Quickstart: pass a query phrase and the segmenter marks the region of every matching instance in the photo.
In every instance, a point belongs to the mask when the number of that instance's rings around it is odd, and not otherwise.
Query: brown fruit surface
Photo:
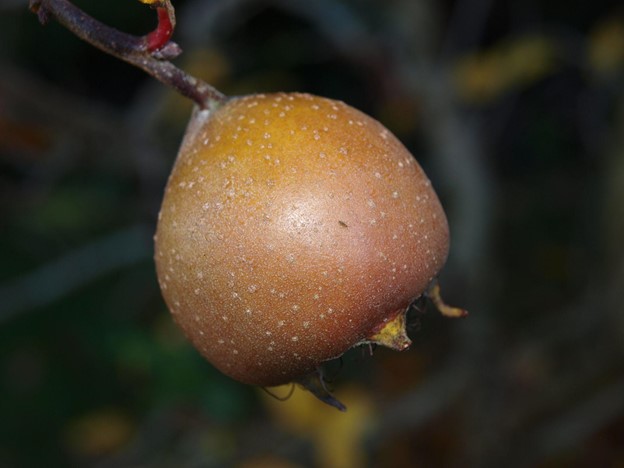
[[[411,301],[421,295],[446,260],[449,242],[446,216],[425,174],[407,149],[380,123],[344,103],[305,94],[271,94],[234,98],[210,114],[198,112],[191,122],[167,186],[157,228],[155,256],[159,281],[165,300],[177,323],[207,360],[229,376],[246,383],[267,386],[286,383],[314,370],[319,364],[374,336],[386,323],[405,311]]]

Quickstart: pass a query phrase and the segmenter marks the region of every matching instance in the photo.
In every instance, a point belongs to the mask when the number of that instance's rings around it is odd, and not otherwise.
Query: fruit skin
[[[322,362],[338,356],[353,346],[367,341],[406,309],[413,299],[421,295],[446,261],[450,237],[444,211],[424,172],[404,146],[380,123],[344,103],[310,95],[291,93],[247,96],[230,100],[210,114],[197,112],[191,122],[166,188],[155,239],[155,258],[161,291],[175,320],[202,355],[224,373],[241,382],[263,386],[283,385],[315,370]]]

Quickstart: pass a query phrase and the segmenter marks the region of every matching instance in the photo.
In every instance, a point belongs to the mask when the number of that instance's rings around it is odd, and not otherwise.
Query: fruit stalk
[[[30,10],[37,14],[41,23],[45,24],[52,18],[84,41],[109,54],[141,69],[153,77],[174,89],[197,104],[200,109],[214,109],[226,100],[226,96],[207,83],[186,73],[169,61],[181,53],[179,46],[169,40],[175,24],[175,16],[170,2],[166,0],[149,3],[157,9],[159,22],[157,28],[152,32],[144,36],[136,36],[122,32],[106,25],[90,16],[67,0],[30,0]]]

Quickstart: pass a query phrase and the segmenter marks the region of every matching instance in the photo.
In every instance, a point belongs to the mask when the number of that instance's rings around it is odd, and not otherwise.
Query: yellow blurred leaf
[[[335,393],[338,399],[348,403],[348,412],[341,412],[320,402],[308,392],[298,389],[287,402],[281,402],[266,395],[265,400],[270,413],[283,427],[300,435],[311,439],[314,443],[318,457],[317,464],[325,468],[356,468],[367,465],[363,443],[363,438],[366,430],[371,424],[375,411],[370,397],[364,390],[354,387],[349,387]],[[287,393],[288,387],[273,390],[279,395]]]
[[[98,456],[116,451],[126,444],[132,437],[135,431],[134,425],[130,418],[119,409],[105,408],[90,413],[70,422],[66,430],[66,441],[70,450],[77,455],[88,456]]]
[[[511,43],[508,48],[504,49],[507,74],[509,82],[514,86],[530,84],[546,76],[550,73],[554,71],[557,48],[553,40],[549,38],[538,36],[527,36],[516,40]]]
[[[624,63],[624,22],[613,19],[609,19],[601,23],[590,33],[588,45],[588,57],[589,67],[594,71],[600,74],[609,74],[619,69]]]
[[[505,88],[506,83],[506,79],[501,58],[498,53],[488,52],[469,55],[460,60],[455,70],[455,80],[458,93],[463,100],[471,102],[484,102],[492,100],[500,95]]]
[[[183,67],[186,72],[193,76],[200,78],[214,86],[218,86],[224,82],[229,76],[231,72],[231,67],[229,59],[220,49],[207,47],[196,49],[184,54],[184,62]]]
[[[468,55],[459,60],[455,69],[455,80],[458,93],[461,98],[469,102],[484,103],[499,98],[502,94],[534,82],[546,76],[554,70],[557,47],[551,39],[540,36],[525,36],[501,43],[489,50]]]
[[[325,405],[310,393],[299,388],[296,388],[291,397],[285,402],[279,400],[263,392],[264,399],[269,410],[278,422],[289,430],[304,436],[309,436],[313,434],[319,423],[319,419],[323,416],[320,414],[330,408],[324,408]],[[289,394],[291,387],[289,384],[269,389],[269,391],[280,398]],[[337,412],[337,409],[330,409]]]

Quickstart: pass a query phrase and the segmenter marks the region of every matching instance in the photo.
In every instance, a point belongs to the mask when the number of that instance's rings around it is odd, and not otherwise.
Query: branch
[[[45,24],[53,18],[81,39],[99,49],[113,56],[140,68],[153,77],[174,89],[184,96],[191,99],[202,109],[212,109],[225,101],[227,97],[207,83],[188,74],[168,61],[181,53],[179,46],[170,40],[175,24],[175,17],[170,0],[145,1],[156,7],[158,18],[158,26],[154,31],[144,36],[134,36],[117,30],[106,25],[91,17],[67,0],[30,0],[30,10],[37,14],[41,23]]]

